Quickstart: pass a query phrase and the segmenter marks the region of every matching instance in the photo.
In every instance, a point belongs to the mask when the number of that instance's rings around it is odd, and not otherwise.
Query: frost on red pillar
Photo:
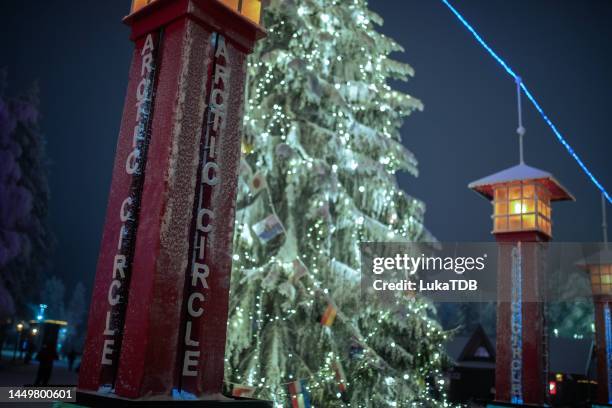
[[[264,32],[260,27],[218,1],[192,0],[158,0],[126,18],[136,43],[117,154],[91,309],[87,343],[78,386],[83,390],[98,391],[103,387],[129,398],[171,393],[173,389],[193,395],[221,393],[222,386],[233,229],[241,133],[246,56]],[[139,185],[125,173],[124,164],[132,151],[139,76],[149,63],[156,64],[151,109],[146,128],[150,129],[147,149],[137,152],[144,165]],[[134,237],[125,260],[117,266],[117,234],[123,235],[121,221],[128,212],[133,221]],[[148,37],[154,41],[156,52],[151,60],[144,53]],[[110,316],[113,342],[109,345],[107,321],[108,309],[119,306]],[[127,204],[125,198],[136,191],[139,198]],[[115,283],[119,275],[124,281]]]

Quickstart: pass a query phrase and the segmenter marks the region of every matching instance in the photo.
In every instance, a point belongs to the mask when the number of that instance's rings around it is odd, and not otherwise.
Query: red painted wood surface
[[[204,300],[197,304],[205,310],[202,316],[191,319],[190,337],[199,339],[199,346],[184,347],[184,350],[200,351],[198,376],[186,376],[179,372],[179,383],[183,390],[197,395],[203,393],[208,394],[221,393],[223,382],[224,350],[226,338],[226,332],[235,212],[235,202],[237,189],[243,109],[243,92],[246,73],[246,61],[244,53],[228,40],[219,39],[220,45],[225,47],[226,55],[217,57],[215,63],[215,71],[221,68],[229,74],[229,83],[224,83],[219,76],[214,77],[210,88],[213,99],[221,93],[228,99],[222,102],[226,110],[223,128],[219,127],[217,132],[214,131],[214,116],[209,116],[209,124],[203,135],[208,135],[203,142],[205,146],[198,173],[205,175],[204,165],[215,165],[219,167],[215,175],[220,180],[218,185],[208,185],[200,179],[198,193],[202,193],[201,209],[212,209],[212,214],[204,218],[203,222],[211,231],[205,234],[192,228],[192,242],[194,237],[200,242],[205,242],[202,249],[193,248],[200,262],[208,267],[209,275],[206,279],[207,289],[198,283],[195,287],[188,282],[186,300],[196,291],[203,295]],[[197,213],[194,211],[194,226]]]
[[[137,41],[129,74],[129,79],[122,120],[116,150],[116,154],[107,208],[106,217],[98,260],[89,316],[87,336],[81,363],[79,379],[79,387],[86,390],[97,390],[101,384],[112,383],[116,366],[110,369],[104,369],[101,363],[104,340],[110,336],[103,336],[106,324],[106,316],[109,309],[108,300],[109,287],[112,281],[114,258],[117,253],[117,249],[120,231],[123,224],[120,218],[121,205],[129,195],[132,177],[125,172],[125,164],[128,156],[132,150],[133,134],[136,123],[137,104],[136,89],[141,80],[142,59],[140,54],[144,44],[144,38]]]
[[[79,389],[97,391],[102,386],[109,384],[119,396],[136,399],[169,394],[176,388],[197,396],[220,393],[222,389],[234,217],[240,149],[246,55],[264,33],[259,27],[215,0],[159,0],[124,20],[132,27],[132,36],[136,44],[119,138],[115,165],[91,308],[87,341],[80,373]],[[124,170],[126,155],[130,153],[136,114],[136,89],[140,81],[142,44],[149,33],[161,33],[153,116],[131,273],[126,303],[125,324],[116,331],[121,341],[120,355],[110,374],[101,364],[108,295],[120,227],[119,213],[131,183]],[[185,378],[182,374],[185,346],[186,297],[191,294],[191,256],[196,197],[200,190],[199,177],[203,164],[198,150],[206,134],[204,117],[213,69],[215,30],[225,38],[232,76],[228,84],[227,112],[224,127],[217,135],[217,161],[221,183],[205,192],[205,205],[214,213],[215,227],[206,243],[205,259],[210,271],[201,306],[206,313],[194,320],[190,338],[197,341],[200,354],[195,375]]]

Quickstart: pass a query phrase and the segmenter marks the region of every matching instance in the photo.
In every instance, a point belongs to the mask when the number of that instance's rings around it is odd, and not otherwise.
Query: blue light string
[[[604,308],[605,335],[606,341],[606,363],[608,383],[608,400],[609,404],[612,404],[612,381],[609,380],[612,378],[612,320],[610,312],[610,307],[609,303],[605,303]]]
[[[517,246],[512,248],[512,254],[511,276],[512,282],[511,301],[511,342],[512,350],[511,373],[510,384],[511,382],[511,402],[515,404],[523,404],[523,378],[522,374],[523,366],[523,350],[522,337],[523,333],[522,304],[523,300],[522,291],[522,249],[521,242],[518,242]]]
[[[580,167],[593,183],[602,193],[608,202],[612,203],[612,198],[606,190],[591,172],[548,117],[534,97],[528,89],[523,81],[521,81],[521,87],[528,98],[547,124],[551,129],[560,143],[564,146],[572,158],[577,162]],[[483,39],[463,16],[450,4],[448,0],[441,0],[474,37],[480,44],[505,70],[508,74],[512,76],[515,80],[519,77],[508,65]]]

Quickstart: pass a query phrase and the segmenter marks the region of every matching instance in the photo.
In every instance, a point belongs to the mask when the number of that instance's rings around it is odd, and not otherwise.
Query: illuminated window
[[[493,223],[494,233],[505,232],[528,231],[539,231],[551,237],[550,206],[550,195],[545,187],[534,182],[527,181],[502,184],[495,187],[493,204],[494,208]]]
[[[217,0],[241,14],[250,20],[258,24],[260,23],[262,5],[260,0]],[[141,9],[156,0],[132,0],[132,5],[131,12],[133,13]]]
[[[590,275],[593,295],[608,295],[612,294],[612,265],[590,265],[589,268]]]

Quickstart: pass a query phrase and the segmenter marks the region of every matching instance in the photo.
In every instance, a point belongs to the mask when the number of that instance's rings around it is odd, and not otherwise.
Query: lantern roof
[[[609,248],[605,248],[605,249],[589,256],[583,259],[576,263],[576,267],[577,266],[584,269],[588,269],[589,266],[606,265],[612,265],[612,252]]]
[[[551,194],[551,201],[558,201],[567,200],[576,201],[571,193],[557,181],[551,173],[521,163],[517,165],[480,179],[473,182],[468,185],[469,188],[479,193],[488,199],[493,199],[493,187],[498,184],[520,181],[536,181],[545,185]]]

